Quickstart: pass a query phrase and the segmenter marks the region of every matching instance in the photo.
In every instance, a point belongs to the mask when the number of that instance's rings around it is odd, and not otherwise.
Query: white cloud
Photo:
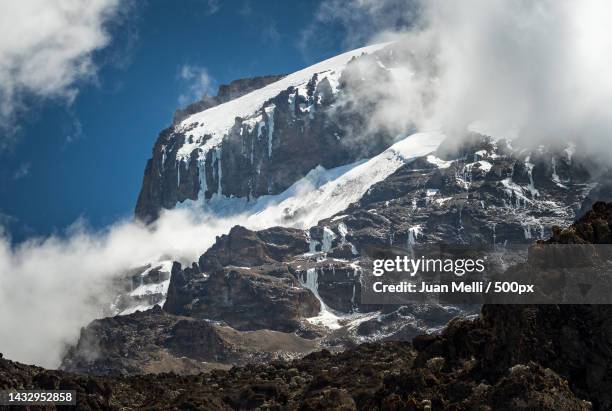
[[[179,72],[178,76],[184,86],[184,92],[178,97],[179,104],[183,106],[201,99],[206,95],[211,95],[214,91],[212,86],[216,83],[210,75],[205,67],[201,67],[189,64],[185,64],[179,68]]]
[[[336,39],[338,30],[342,33],[342,45],[348,49],[360,47],[382,32],[403,30],[415,22],[419,14],[419,0],[328,0],[321,3],[315,13],[313,22],[302,30],[299,45],[303,53],[308,54],[310,49],[314,48],[336,46],[329,42]]]
[[[100,318],[118,291],[113,280],[119,278],[129,269],[153,262],[164,256],[170,256],[185,263],[195,261],[215,240],[215,236],[227,231],[241,218],[228,219],[197,215],[185,210],[175,210],[165,213],[151,228],[129,221],[119,222],[100,232],[92,231],[81,221],[77,221],[68,231],[67,235],[33,239],[17,246],[11,246],[9,239],[3,236],[3,226],[12,222],[11,218],[0,213],[0,350],[6,358],[53,368],[59,365],[66,345],[77,341],[80,328],[87,325],[93,319]]]
[[[401,129],[413,124],[418,128],[444,128],[448,135],[460,136],[475,120],[484,127],[480,129],[496,136],[517,137],[528,143],[550,145],[574,139],[587,154],[601,159],[608,167],[611,154],[612,118],[607,109],[612,106],[612,77],[608,74],[612,63],[612,38],[609,34],[609,23],[612,19],[612,3],[604,0],[587,0],[576,2],[567,0],[509,1],[471,0],[459,2],[451,0],[434,0],[404,3],[403,9],[396,9],[398,2],[394,0],[354,0],[346,2],[332,1],[323,5],[319,14],[346,24],[347,43],[360,38],[358,22],[371,21],[378,32],[367,38],[371,43],[395,37],[399,42],[395,50],[401,61],[388,78],[374,84],[365,84],[357,98],[374,94],[382,97],[370,117],[372,129],[383,127]],[[414,16],[418,19],[398,30],[392,23],[396,16]],[[355,66],[352,70],[364,70],[367,63]]]
[[[97,68],[92,58],[92,53],[108,45],[110,39],[104,25],[116,14],[119,6],[119,0],[93,0],[84,2],[79,0],[26,0],[24,1],[0,1],[0,124],[6,128],[13,122],[16,113],[26,109],[25,99],[29,97],[42,98],[59,98],[70,103],[78,93],[78,81],[94,78]]]

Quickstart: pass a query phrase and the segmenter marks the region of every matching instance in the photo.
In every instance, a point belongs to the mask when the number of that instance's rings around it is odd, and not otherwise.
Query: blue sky
[[[181,98],[192,97],[206,85],[215,92],[218,85],[241,77],[291,72],[345,50],[346,42],[340,27],[326,24],[324,36],[304,37],[304,32],[312,32],[320,2],[309,0],[275,1],[212,1],[198,0],[172,1],[153,0],[133,4],[108,26],[110,44],[94,52],[93,61],[97,68],[96,78],[76,82],[79,93],[70,104],[63,98],[40,98],[25,95],[22,102],[25,108],[18,111],[9,131],[0,131],[16,142],[0,151],[0,209],[2,220],[15,242],[29,237],[59,232],[81,217],[96,228],[131,216],[139,190],[145,165],[159,131],[168,126]],[[187,66],[197,73],[205,73],[209,84],[196,84],[180,76],[182,68]]]

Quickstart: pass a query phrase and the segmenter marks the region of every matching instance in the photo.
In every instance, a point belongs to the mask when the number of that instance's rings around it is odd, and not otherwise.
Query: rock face
[[[270,331],[299,335],[333,351],[345,349],[357,343],[369,341],[407,341],[420,334],[441,328],[453,317],[478,313],[479,306],[424,305],[404,306],[363,303],[361,293],[361,275],[374,247],[395,247],[405,252],[414,251],[425,245],[462,244],[492,250],[504,249],[509,245],[520,245],[525,252],[530,243],[553,233],[553,225],[571,223],[594,181],[580,161],[563,151],[513,149],[503,141],[494,141],[487,136],[474,135],[457,146],[442,145],[436,152],[407,163],[383,180],[371,186],[361,198],[346,209],[306,230],[280,227],[256,231],[237,226],[217,238],[215,244],[189,266],[173,263],[163,309],[167,314],[193,319],[192,327],[198,327],[199,321],[216,322],[239,332]],[[114,366],[119,370],[133,370],[129,362],[122,364],[118,355],[118,363],[106,363],[107,369],[88,367],[88,361],[77,362],[73,370],[111,373]],[[225,357],[223,364],[240,364],[252,356],[248,353]],[[148,352],[167,350],[166,344],[156,343]],[[117,329],[116,346],[120,346],[122,328]],[[299,350],[293,353],[299,357],[305,351]],[[180,372],[191,372],[186,365]]]
[[[94,321],[81,331],[80,342],[69,350],[62,364],[63,370],[103,375],[122,375],[167,372],[190,374],[215,369],[225,369],[238,364],[267,362],[300,353],[305,354],[317,348],[317,341],[302,338],[297,335],[266,330],[244,333],[212,321],[188,317],[171,315],[158,306],[148,311]]]
[[[173,268],[168,297],[163,309],[171,313],[215,320],[224,321],[235,328],[243,330],[267,329],[291,332],[299,328],[300,319],[316,315],[320,309],[320,303],[309,290],[299,287],[299,283],[286,264],[281,264],[285,259],[308,251],[308,245],[304,231],[294,229],[276,228],[255,232],[236,225],[229,233],[218,238],[216,243],[199,259],[199,263],[183,270],[177,263]]]
[[[183,408],[247,409],[264,408],[289,409],[432,409],[571,410],[612,409],[611,387],[612,383],[612,328],[610,306],[566,305],[522,306],[486,305],[477,320],[455,319],[440,334],[419,336],[412,342],[367,343],[335,355],[324,350],[293,361],[273,361],[265,366],[253,365],[191,376],[168,374],[112,378],[83,376],[60,371],[49,371],[0,359],[0,389],[15,388],[76,389],[80,409],[97,409],[106,407]],[[603,242],[612,240],[612,204],[596,203],[592,211],[565,231],[557,230],[549,243]],[[199,347],[204,357],[224,354],[215,350],[216,338],[208,340],[211,347]]]
[[[247,330],[268,329],[289,332],[299,329],[300,319],[315,316],[320,310],[319,302],[309,290],[299,287],[297,281],[284,266],[266,268],[240,268],[230,267],[211,272],[205,281],[194,281],[189,277],[183,287],[174,286],[164,307],[166,311],[177,314],[225,322],[236,329]]]
[[[161,132],[154,146],[152,158],[147,162],[142,186],[135,210],[136,217],[147,222],[156,219],[162,209],[170,209],[187,200],[205,202],[214,198],[236,197],[248,200],[264,195],[280,193],[318,166],[329,168],[351,163],[361,158],[366,158],[385,150],[395,137],[386,132],[370,133],[366,144],[356,139],[357,131],[365,128],[367,110],[358,110],[342,103],[344,95],[350,94],[352,87],[360,87],[350,76],[344,75],[344,68],[351,58],[361,54],[356,50],[285,77],[268,77],[236,83],[220,90],[220,96],[204,100],[177,113],[175,125]],[[391,75],[379,68],[369,75],[374,83],[379,75]],[[224,103],[233,104],[227,113],[217,114],[222,107],[215,104]],[[230,116],[221,122],[225,125],[218,129],[219,117]],[[252,92],[242,95],[247,90]]]
[[[593,185],[593,180],[583,164],[565,153],[545,150],[529,151],[509,148],[505,141],[494,141],[486,136],[475,135],[457,148],[447,147],[448,141],[441,146],[436,153],[415,160],[403,166],[385,180],[373,185],[363,197],[338,216],[319,222],[319,229],[311,229],[311,237],[322,245],[324,226],[333,231],[333,246],[349,242],[359,250],[369,245],[392,245],[407,248],[421,244],[465,244],[490,247],[508,244],[527,244],[537,239],[544,239],[551,235],[553,225],[569,225],[574,221],[576,214]]]
[[[199,101],[193,103],[184,108],[178,110],[174,113],[173,124],[177,124],[191,115],[227,102],[266,86],[281,79],[287,75],[271,75],[269,76],[260,76],[234,80],[228,84],[220,85],[216,96],[205,96]]]
[[[306,253],[309,249],[309,244],[304,231],[295,229],[276,227],[256,232],[240,226],[234,226],[227,235],[220,236],[215,244],[201,256],[198,263],[201,272],[209,272],[229,265],[249,267],[281,262],[296,255]]]

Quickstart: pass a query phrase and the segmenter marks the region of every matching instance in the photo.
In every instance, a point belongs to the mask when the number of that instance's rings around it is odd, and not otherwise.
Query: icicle
[[[324,227],[323,234],[322,252],[328,252],[332,247],[332,243],[335,238],[336,238],[336,234],[330,229],[328,227]]]
[[[271,158],[272,152],[273,135],[274,129],[274,114],[275,106],[273,105],[265,108],[265,111],[268,118],[268,153],[268,158]]]
[[[417,226],[412,227],[408,230],[407,247],[411,254],[413,253],[413,247],[416,243],[416,241],[421,233],[422,232],[421,227],[417,225]]]
[[[198,199],[202,198],[201,199],[202,203],[206,200],[205,194],[207,189],[207,185],[205,161],[206,157],[204,151],[200,150],[198,157],[198,172],[199,176],[200,190],[198,194]]]
[[[218,193],[221,197],[222,193],[222,166],[221,162],[222,154],[222,150],[221,146],[219,146],[217,156],[217,168],[218,188]]]
[[[319,242],[311,238],[309,230],[305,230],[306,240],[309,245],[309,251],[310,253],[314,253],[316,252],[316,248],[319,244]]]

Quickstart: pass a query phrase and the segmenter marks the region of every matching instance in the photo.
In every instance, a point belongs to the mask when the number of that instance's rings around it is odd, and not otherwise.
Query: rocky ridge
[[[77,390],[80,409],[120,408],[267,409],[434,409],[569,410],[612,409],[611,387],[612,329],[610,306],[569,305],[518,306],[486,305],[476,320],[455,319],[440,334],[419,336],[412,342],[393,342],[364,344],[337,354],[324,350],[293,361],[273,361],[264,366],[235,367],[230,370],[187,376],[164,374],[114,378],[86,376],[59,371],[49,371],[0,359],[0,388],[57,388]],[[591,211],[566,230],[557,230],[547,243],[610,243],[612,230],[612,204],[596,203]]]

